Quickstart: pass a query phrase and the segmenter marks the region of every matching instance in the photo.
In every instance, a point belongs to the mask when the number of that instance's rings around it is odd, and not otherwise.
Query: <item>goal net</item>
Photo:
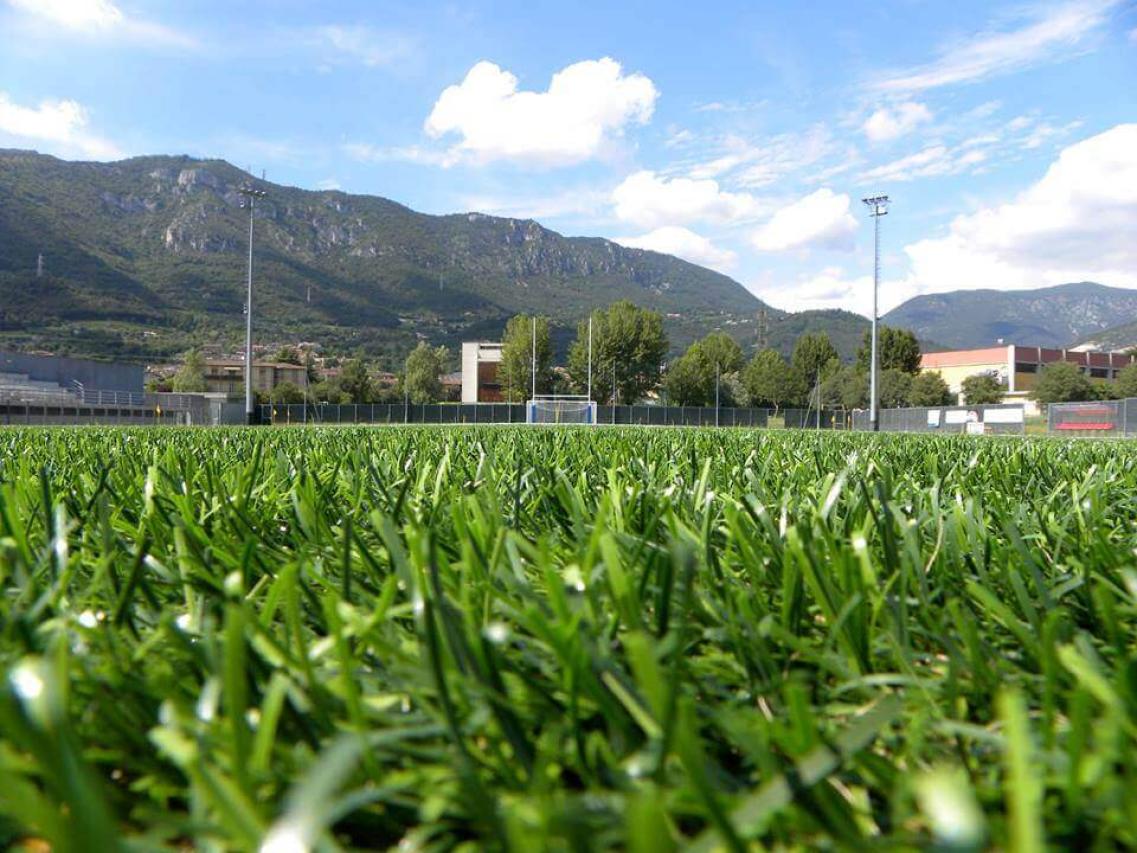
[[[545,396],[535,398],[529,401],[527,407],[527,423],[536,424],[596,424],[596,403],[584,396]]]

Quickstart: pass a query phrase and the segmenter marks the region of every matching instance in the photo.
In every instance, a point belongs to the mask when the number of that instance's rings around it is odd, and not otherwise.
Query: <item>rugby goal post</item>
[[[582,424],[593,425],[597,423],[597,404],[584,395],[547,395],[536,397],[528,401],[526,412],[526,422],[530,424]]]

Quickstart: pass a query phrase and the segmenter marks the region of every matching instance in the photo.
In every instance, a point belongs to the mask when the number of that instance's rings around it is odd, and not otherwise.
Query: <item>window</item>
[[[1109,378],[1110,372],[1108,368],[1095,367],[1091,367],[1089,373],[1092,378]]]
[[[1037,373],[1039,365],[1035,363],[1017,362],[1015,364],[1015,373]]]

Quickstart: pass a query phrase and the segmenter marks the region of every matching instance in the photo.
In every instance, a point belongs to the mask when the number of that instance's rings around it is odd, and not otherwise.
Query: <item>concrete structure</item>
[[[253,390],[266,393],[286,382],[291,383],[303,390],[307,388],[307,371],[305,366],[288,363],[253,361]],[[244,388],[245,361],[241,359],[211,359],[205,361],[205,375],[208,392],[214,393],[235,394],[242,393]]]
[[[0,350],[0,375],[6,375],[27,384],[53,387],[71,391],[81,388],[94,390],[142,393],[144,389],[145,368],[141,365],[108,362],[49,355],[36,355]]]
[[[924,353],[921,358],[921,372],[939,372],[954,394],[960,394],[963,380],[976,374],[989,374],[997,378],[1007,389],[1004,402],[1022,402],[1027,399],[1043,366],[1052,362],[1067,361],[1077,365],[1094,381],[1113,381],[1120,370],[1137,360],[1137,356],[1119,352],[1091,352],[1011,344],[979,349]]]
[[[502,359],[502,344],[497,342],[464,342],[462,346],[461,393],[461,403],[496,402],[504,400],[505,396],[498,380],[498,367]]]

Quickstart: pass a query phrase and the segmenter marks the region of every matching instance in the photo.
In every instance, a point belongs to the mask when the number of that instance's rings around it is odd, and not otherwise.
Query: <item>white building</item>
[[[462,343],[462,384],[461,399],[462,403],[495,402],[504,400],[497,374],[499,365],[502,359],[502,344],[498,342],[488,342],[477,341]]]

